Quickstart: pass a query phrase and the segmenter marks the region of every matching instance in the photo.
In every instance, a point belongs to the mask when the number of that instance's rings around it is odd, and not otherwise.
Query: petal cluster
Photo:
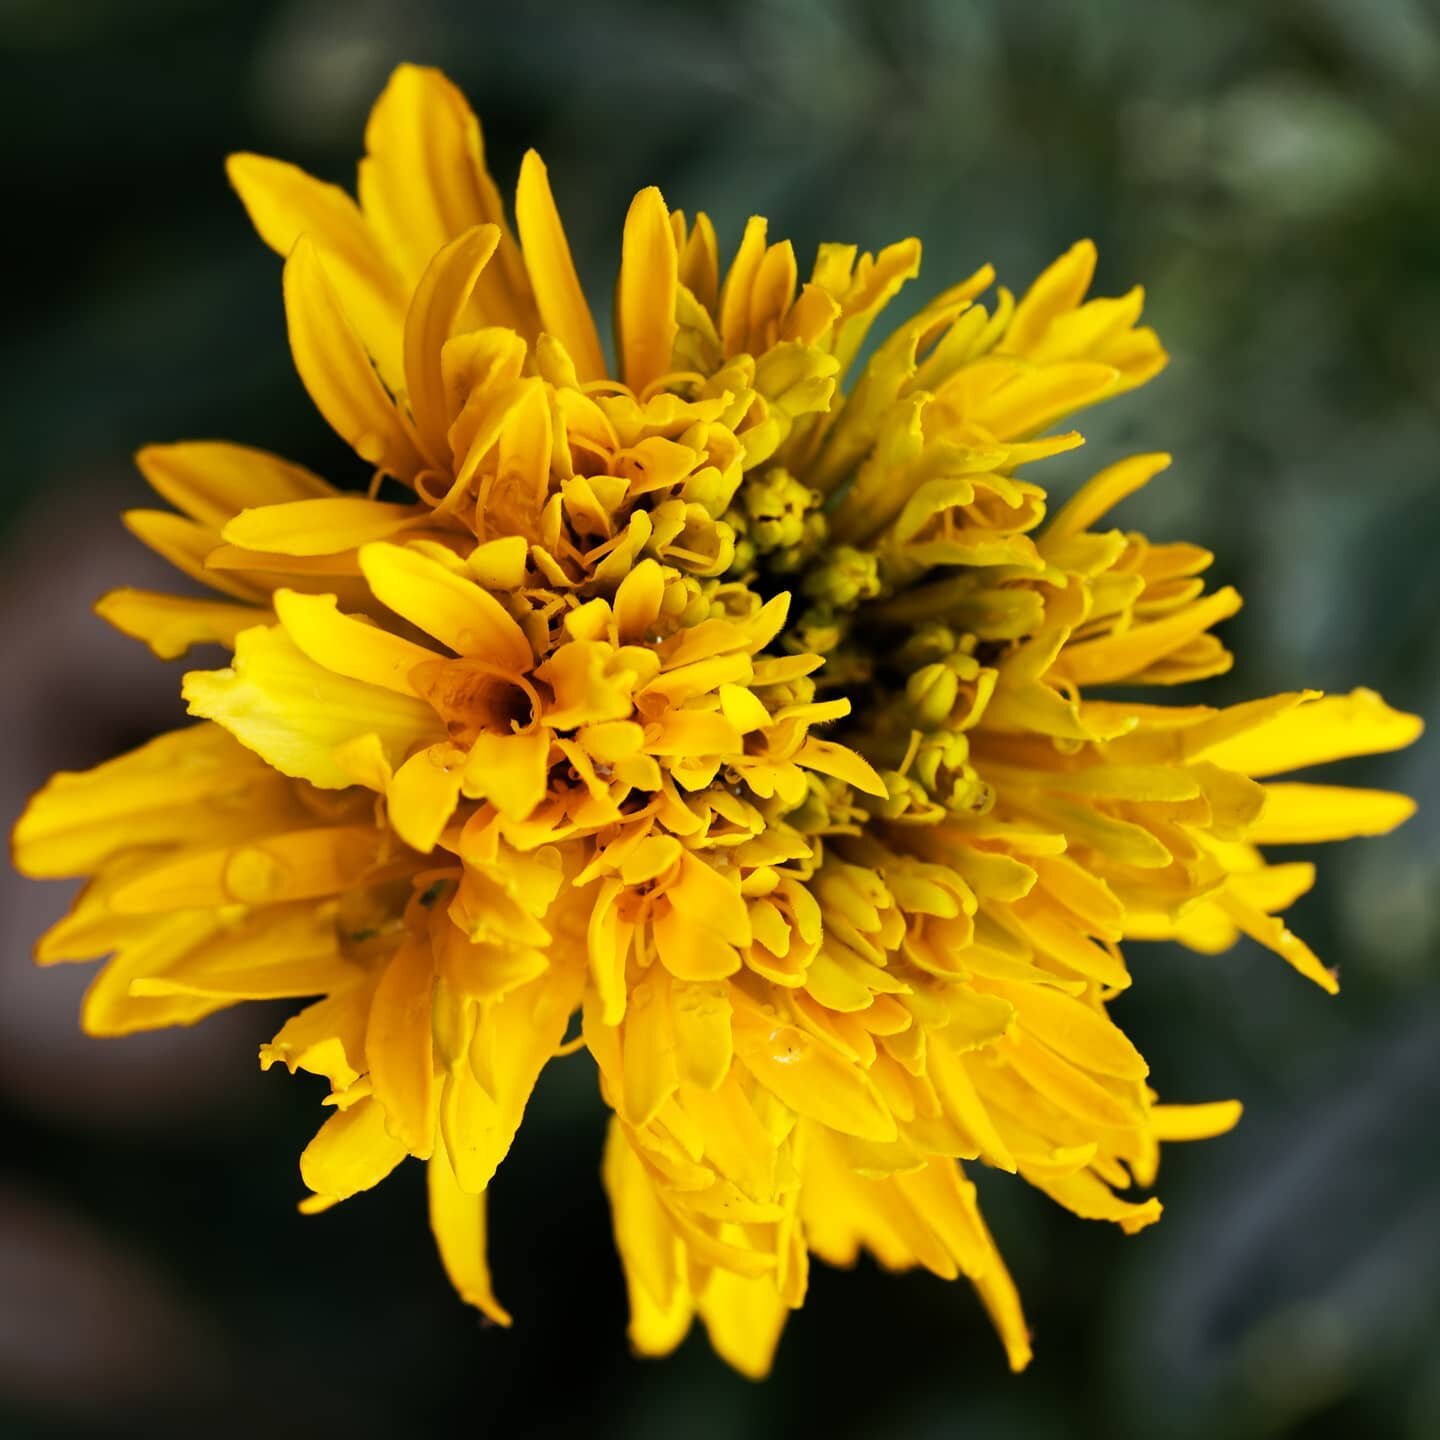
[[[99,613],[167,659],[219,643],[231,663],[184,676],[192,725],[85,774],[55,776],[16,827],[15,857],[30,875],[90,877],[72,912],[40,941],[41,963],[109,956],[85,999],[83,1025],[96,1035],[189,1023],[242,999],[308,999],[260,1058],[325,1077],[329,1115],[300,1160],[313,1212],[374,1186],[409,1155],[427,1162],[431,1221],[443,1262],[462,1298],[506,1324],[486,1262],[484,1197],[548,1060],[583,1047],[612,1115],[603,1163],[638,1351],[668,1352],[700,1318],[719,1353],[747,1375],[765,1374],[787,1313],[804,1301],[810,1256],[970,1278],[1017,1369],[1031,1353],[1019,1299],[979,1211],[967,1161],[1014,1173],[1078,1215],[1136,1231],[1155,1221],[1159,1143],[1220,1134],[1239,1118],[1238,1103],[1168,1104],[1106,1006],[1131,983],[1121,942],[1168,938],[1209,953],[1250,935],[1328,991],[1336,979],[1278,916],[1314,881],[1309,862],[1270,859],[1264,847],[1383,833],[1409,816],[1407,797],[1272,777],[1410,743],[1421,726],[1371,694],[1292,693],[1227,708],[1162,703],[1166,687],[1222,673],[1231,659],[1213,629],[1240,607],[1233,589],[1206,590],[1207,552],[1108,526],[1111,509],[1166,468],[1168,456],[1138,454],[1103,469],[1055,512],[1033,467],[1082,443],[1069,417],[1151,379],[1166,356],[1141,319],[1142,294],[1088,299],[1096,255],[1080,243],[1016,299],[984,268],[878,341],[873,322],[921,263],[914,239],[869,254],[824,244],[804,281],[792,247],[753,218],[723,274],[713,225],[642,190],[625,216],[609,363],[538,155],[524,158],[510,224],[467,103],[438,72],[402,66],[372,112],[356,199],[277,160],[234,156],[229,174],[262,238],[285,257],[284,302],[295,367],[321,414],[372,471],[367,493],[341,490],[278,457],[218,442],[150,447],[138,463],[169,509],[130,513],[130,529],[213,595],[113,591]]]

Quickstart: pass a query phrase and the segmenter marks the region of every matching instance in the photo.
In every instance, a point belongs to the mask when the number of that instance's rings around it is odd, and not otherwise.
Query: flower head
[[[428,1162],[431,1220],[443,1262],[463,1298],[506,1324],[486,1267],[484,1197],[545,1063],[579,1046],[592,1056],[612,1118],[603,1162],[638,1351],[667,1352],[700,1316],[720,1354],[747,1374],[764,1374],[786,1314],[804,1300],[809,1258],[915,1266],[973,1281],[1016,1369],[1030,1356],[1019,1300],[978,1210],[966,1161],[1014,1173],[1079,1215],[1136,1231],[1155,1221],[1159,1143],[1226,1131],[1238,1104],[1166,1104],[1106,1005],[1131,983],[1121,941],[1169,938],[1208,953],[1249,934],[1329,991],[1336,979],[1277,916],[1313,882],[1310,864],[1269,861],[1263,846],[1381,833],[1411,813],[1405,796],[1269,777],[1411,742],[1421,725],[1371,694],[1289,693],[1225,709],[1126,698],[1224,672],[1231,658],[1212,630],[1241,604],[1233,589],[1206,590],[1207,552],[1107,527],[1110,509],[1166,468],[1163,454],[1120,460],[1052,511],[1040,462],[1082,443],[1067,418],[1149,380],[1166,356],[1140,318],[1142,294],[1088,300],[1094,247],[1079,243],[1016,300],[983,268],[874,344],[873,323],[921,262],[914,239],[871,253],[825,244],[803,283],[792,247],[753,218],[723,279],[714,228],[642,190],[624,220],[612,370],[578,279],[542,161],[524,158],[510,227],[468,105],[438,72],[402,66],[372,112],[356,201],[279,161],[237,155],[229,173],[263,239],[285,256],[284,301],[295,365],[318,410],[374,472],[369,495],[343,492],[275,456],[216,442],[149,448],[138,463],[172,510],[132,512],[131,529],[217,597],[114,591],[99,613],[167,658],[215,641],[234,650],[230,665],[184,676],[192,726],[40,792],[15,830],[16,860],[29,874],[91,877],[74,910],[40,941],[42,963],[108,956],[83,1006],[91,1034],[188,1023],[246,998],[309,998],[260,1054],[326,1078],[330,1114],[300,1159],[314,1212],[373,1186],[409,1155]]]

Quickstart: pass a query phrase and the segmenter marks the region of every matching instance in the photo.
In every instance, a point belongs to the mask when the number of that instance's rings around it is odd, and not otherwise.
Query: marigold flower
[[[193,725],[40,791],[15,829],[16,863],[30,875],[90,877],[74,908],[38,944],[42,964],[109,956],[84,1000],[83,1026],[98,1036],[187,1023],[245,999],[310,998],[259,1056],[327,1079],[329,1116],[299,1161],[315,1212],[377,1184],[408,1155],[428,1163],[430,1217],[443,1264],[464,1300],[506,1325],[486,1267],[485,1195],[547,1061],[583,1045],[613,1114],[603,1162],[638,1352],[670,1351],[699,1315],[720,1355],[746,1374],[764,1375],[787,1313],[804,1300],[810,1255],[845,1266],[859,1255],[974,1283],[1017,1370],[1031,1354],[1019,1302],[962,1166],[974,1161],[1017,1174],[1078,1215],[1136,1231],[1155,1221],[1159,1144],[1225,1132],[1239,1103],[1163,1104],[1106,1004],[1131,983],[1120,943],[1167,938],[1212,953],[1249,934],[1329,992],[1337,980],[1278,916],[1314,881],[1310,863],[1271,863],[1262,847],[1383,833],[1412,813],[1407,797],[1272,776],[1410,743],[1422,727],[1372,694],[1289,693],[1223,709],[1125,698],[1226,671],[1232,659],[1212,630],[1241,605],[1234,589],[1205,590],[1206,551],[1104,526],[1110,510],[1169,464],[1155,453],[1109,465],[1054,514],[1033,469],[1082,438],[1057,424],[1154,376],[1167,357],[1141,318],[1142,294],[1087,300],[1096,253],[1080,242],[1016,300],[985,268],[932,301],[858,362],[879,313],[921,263],[913,238],[871,254],[824,244],[803,283],[792,247],[753,218],[723,279],[713,226],[642,190],[624,221],[612,375],[538,155],[523,160],[511,229],[469,106],[437,71],[397,70],[369,119],[358,201],[278,160],[233,156],[229,175],[262,238],[285,257],[283,296],[295,365],[318,410],[375,472],[369,495],[345,493],[279,457],[223,443],[143,449],[139,467],[172,509],[130,513],[129,528],[218,598],[114,591],[98,611],[164,658],[219,641],[234,661],[183,678]]]

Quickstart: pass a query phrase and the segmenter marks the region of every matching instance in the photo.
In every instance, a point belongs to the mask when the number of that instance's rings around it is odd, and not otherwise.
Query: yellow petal
[[[189,848],[175,853],[177,858],[162,858],[119,887],[110,898],[111,909],[120,914],[143,914],[173,909],[269,904],[322,897],[339,893],[375,866],[384,849],[384,836],[371,825],[313,828],[263,836],[217,849]]]
[[[439,654],[392,634],[367,621],[339,613],[334,595],[303,595],[283,588],[273,596],[277,613],[287,635],[308,658],[331,672],[413,698],[416,692],[409,678],[417,666],[442,659]]]
[[[13,832],[13,860],[21,872],[36,878],[87,875],[120,852],[138,846],[162,846],[191,840],[208,815],[236,810],[238,797],[248,796],[261,823],[269,813],[281,824],[299,821],[276,788],[277,779],[218,726],[199,725],[167,733],[130,752],[84,772],[59,772],[31,799]]]
[[[612,1120],[607,1135],[601,1174],[610,1203],[616,1246],[623,1265],[631,1311],[629,1339],[639,1353],[649,1355],[668,1354],[686,1335],[694,1313],[685,1270],[683,1249],[667,1214],[656,1195],[653,1183],[617,1120]]]
[[[717,983],[704,984],[673,981],[670,987],[670,1008],[681,1080],[705,1091],[712,1091],[722,1084],[730,1070],[733,1056],[732,1011],[725,986]]]
[[[238,547],[280,555],[305,556],[338,555],[371,541],[386,539],[430,521],[432,513],[428,506],[377,501],[358,496],[336,496],[319,499],[309,499],[245,509],[223,526],[222,539]]]
[[[1188,1105],[1155,1105],[1150,1110],[1151,1131],[1155,1139],[1162,1141],[1177,1141],[1210,1139],[1226,1133],[1236,1125],[1241,1117],[1243,1107],[1239,1101],[1230,1100]]]
[[[131,510],[123,513],[122,520],[131,533],[186,575],[209,588],[220,591],[242,601],[266,603],[266,590],[241,578],[224,575],[207,568],[207,559],[217,546],[217,534],[199,523],[167,511],[151,510]]]
[[[775,1352],[789,1309],[778,1293],[773,1277],[744,1278],[724,1269],[715,1269],[695,1302],[714,1349],[727,1363],[752,1380],[763,1380],[770,1372]]]
[[[881,798],[886,796],[887,790],[884,782],[870,764],[856,752],[845,746],[813,737],[808,738],[794,757],[795,762],[805,767],[843,780],[865,793]]]
[[[559,1046],[579,998],[584,972],[565,957],[553,956],[550,971],[480,1010],[467,1067],[463,1062],[447,1077],[441,1117],[446,1146],[459,1185],[475,1194],[486,1187],[511,1146],[539,1074]]]
[[[634,986],[628,997],[622,1035],[623,1077],[622,1111],[627,1121],[638,1128],[647,1125],[678,1085],[675,1050],[676,1044],[670,1020],[670,1009],[665,972],[657,968],[657,973]]]
[[[729,944],[740,946],[748,945],[752,937],[747,904],[737,885],[710,864],[687,852],[682,857],[678,879],[665,892],[672,906],[689,924],[712,932]]]
[[[205,941],[161,973],[135,978],[130,989],[135,996],[190,995],[253,999],[291,998],[320,995],[348,987],[361,977],[361,972],[341,956],[333,910],[304,903],[264,907]]]
[[[335,748],[366,733],[378,736],[393,769],[417,747],[445,738],[438,719],[427,704],[392,691],[334,674],[308,658],[281,629],[253,629],[239,635],[233,666],[217,671],[191,671],[183,678],[182,693],[192,714],[214,720],[281,772],[327,789],[344,789],[355,781],[335,757]]]
[[[552,194],[545,165],[535,150],[528,150],[522,161],[515,202],[516,220],[524,256],[544,328],[561,342],[573,361],[578,379],[584,384],[605,378],[606,368],[593,317],[578,278],[564,230]]]
[[[1023,353],[1043,336],[1052,323],[1060,316],[1075,309],[1083,300],[1093,277],[1098,254],[1093,241],[1085,239],[1077,242],[1039,275],[1016,306],[1002,348],[1011,353]]]
[[[616,315],[624,382],[638,395],[669,370],[676,333],[675,308],[678,262],[668,212],[659,189],[650,186],[637,194],[626,217],[622,242],[622,257],[616,297]]]
[[[291,349],[298,373],[317,408],[344,441],[371,465],[401,479],[411,480],[424,465],[403,419],[382,384],[336,296],[313,241],[302,236],[292,252],[284,270],[284,296]]]
[[[178,994],[143,996],[133,994],[135,981],[168,969],[217,933],[221,926],[213,914],[191,912],[148,917],[136,932],[127,937],[116,955],[101,968],[87,990],[81,1009],[81,1027],[88,1036],[116,1036],[194,1023],[201,1018],[236,1002],[237,997]]]
[[[1046,541],[1053,542],[1088,530],[1117,504],[1140,489],[1171,463],[1171,456],[1160,452],[1129,457],[1101,471],[1084,484],[1050,521],[1044,533]]]
[[[405,371],[409,401],[421,442],[435,467],[448,471],[450,456],[447,435],[452,420],[442,370],[442,348],[450,338],[479,277],[493,255],[500,239],[500,230],[491,223],[466,230],[436,253],[421,277],[410,304],[405,323]]]
[[[1324,697],[1305,702],[1205,751],[1205,759],[1216,765],[1255,777],[1291,771],[1348,757],[1398,749],[1415,742],[1425,727],[1420,717],[1391,709],[1374,690],[1358,689],[1348,695]]]
[[[367,1097],[331,1116],[302,1153],[299,1166],[305,1183],[316,1193],[342,1200],[374,1186],[386,1177],[407,1155],[404,1146],[387,1132],[385,1112],[379,1104]]]
[[[988,987],[1012,1002],[1022,1025],[1066,1058],[1099,1073],[1130,1080],[1144,1079],[1150,1068],[1125,1034],[1101,1012],[1048,986],[989,981]]]
[[[757,1081],[793,1110],[842,1133],[884,1142],[898,1137],[895,1122],[868,1076],[856,1066],[843,1060],[834,1050],[795,1027],[741,1012],[735,1016],[734,1039],[736,1054]]]
[[[217,644],[233,647],[239,631],[271,621],[269,613],[257,607],[172,595],[126,587],[110,591],[95,605],[95,613],[126,635],[144,642],[158,658],[174,660],[196,645]]]
[[[1053,669],[1080,686],[1115,683],[1137,676],[1143,669],[1172,653],[1241,609],[1241,597],[1232,587],[1226,587],[1200,601],[1178,610],[1164,619],[1134,626],[1130,629],[1066,647]]]
[[[1249,827],[1246,838],[1256,844],[1305,844],[1387,833],[1410,818],[1417,806],[1409,796],[1385,791],[1284,782],[1265,785],[1266,803],[1260,818]]]
[[[435,253],[469,227],[491,223],[502,232],[496,262],[483,275],[476,294],[477,323],[507,325],[529,336],[534,334],[534,312],[523,262],[506,224],[501,196],[487,169],[480,126],[461,92],[437,69],[406,64],[397,67],[372,110],[365,131],[366,158],[360,164],[359,193],[364,215],[409,287],[414,286]]]
[[[487,1257],[486,1200],[484,1196],[466,1193],[457,1184],[443,1146],[439,1146],[428,1163],[427,1177],[430,1223],[440,1257],[450,1281],[464,1302],[478,1309],[496,1324],[509,1327],[513,1319],[495,1298]]]
[[[1091,1172],[1083,1171],[1068,1176],[1053,1177],[1030,1173],[1025,1177],[1066,1208],[1082,1218],[1117,1222],[1127,1234],[1134,1234],[1160,1219],[1162,1208],[1159,1200],[1153,1197],[1139,1203],[1122,1200]]]
[[[424,1158],[431,1154],[434,1143],[436,1116],[431,1012],[434,983],[433,961],[428,941],[412,939],[401,945],[385,969],[376,988],[365,1039],[365,1051],[375,1101],[384,1108],[387,1127],[408,1152]]]
[[[745,346],[749,319],[751,295],[759,269],[766,252],[767,223],[763,217],[751,216],[747,222],[740,246],[726,276],[719,298],[720,314],[720,331],[724,352],[728,356],[741,352]]]
[[[376,599],[460,654],[478,658],[507,673],[525,673],[533,662],[532,652],[521,628],[503,606],[484,589],[417,551],[385,543],[365,545],[359,553],[360,565]]]
[[[432,851],[453,814],[459,797],[464,764],[463,752],[447,742],[418,751],[401,765],[391,779],[387,794],[389,818],[400,838],[414,849],[426,855]]]
[[[335,496],[333,488],[309,471],[262,450],[221,442],[185,442],[175,444],[146,446],[136,453],[136,463],[150,486],[188,516],[209,528],[218,530],[247,506],[264,506]]]
[[[346,310],[387,384],[395,388],[402,383],[400,339],[406,292],[396,271],[383,254],[353,199],[339,187],[319,181],[293,165],[257,154],[232,154],[226,161],[227,174],[262,240],[279,255],[287,258],[302,235],[308,235],[325,257]]]
[[[476,738],[464,767],[464,784],[467,795],[489,799],[507,818],[526,820],[545,797],[548,785],[549,763],[552,736],[548,730],[538,728],[529,734],[483,733]]]

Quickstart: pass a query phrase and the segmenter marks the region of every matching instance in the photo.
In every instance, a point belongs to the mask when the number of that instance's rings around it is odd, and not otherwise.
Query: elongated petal
[[[387,384],[394,388],[403,384],[400,339],[407,294],[399,274],[383,253],[354,200],[339,187],[319,181],[292,164],[259,155],[240,153],[227,158],[226,172],[262,240],[281,257],[288,257],[302,235],[308,236],[326,258],[342,303]]]
[[[409,1153],[428,1158],[434,1145],[436,1115],[431,1014],[434,979],[433,963],[428,940],[411,940],[402,945],[384,970],[376,989],[366,1033],[365,1050],[375,1100],[385,1111],[387,1128]]]
[[[594,319],[575,270],[570,248],[552,195],[546,168],[537,152],[529,150],[522,161],[516,197],[516,221],[525,260],[544,329],[560,341],[573,361],[579,381],[585,383],[605,378],[606,368]]]
[[[176,659],[198,644],[221,644],[232,648],[241,630],[270,623],[270,613],[258,607],[170,595],[127,587],[111,591],[96,604],[96,614],[125,634],[144,642],[159,659]]]
[[[437,1147],[428,1164],[427,1177],[430,1223],[440,1257],[450,1281],[464,1302],[477,1308],[493,1322],[508,1327],[513,1319],[495,1298],[487,1257],[486,1196],[468,1193],[459,1187],[442,1145]]]
[[[308,238],[302,237],[292,252],[284,271],[284,294],[291,349],[298,373],[317,408],[338,434],[369,464],[401,479],[411,480],[424,465],[403,419],[374,370],[371,360],[350,324],[326,274],[319,252]]]
[[[136,453],[136,464],[151,487],[188,516],[205,526],[219,531],[245,507],[274,505],[332,497],[336,493],[327,483],[304,468],[262,450],[221,442],[186,442],[146,446]]]
[[[382,543],[365,546],[360,553],[360,566],[374,594],[383,604],[462,655],[473,656],[505,672],[522,673],[530,668],[533,658],[530,646],[518,624],[502,605],[484,589],[417,551]]]
[[[1392,792],[1357,788],[1286,782],[1266,785],[1265,809],[1249,830],[1246,837],[1256,844],[1305,844],[1388,833],[1414,815],[1415,803],[1410,797]]]
[[[1205,751],[1205,758],[1212,763],[1253,777],[1282,773],[1353,756],[1402,748],[1414,742],[1425,728],[1420,717],[1391,709],[1373,690],[1359,689],[1348,695],[1319,698],[1299,705]]]
[[[491,223],[467,229],[436,253],[424,272],[412,298],[405,322],[405,370],[409,401],[419,436],[433,464],[445,471],[450,458],[447,434],[452,420],[442,372],[442,349],[454,331],[477,281],[493,255],[500,238],[500,230]]]
[[[333,673],[414,698],[416,691],[409,678],[417,666],[439,660],[442,656],[360,619],[339,613],[334,595],[304,595],[281,589],[274,595],[276,610],[287,635],[308,658]]]
[[[362,209],[386,253],[412,289],[435,253],[466,230],[476,225],[495,224],[501,232],[497,265],[484,275],[477,294],[477,323],[508,325],[529,337],[534,332],[534,312],[523,262],[506,224],[500,194],[486,167],[481,128],[463,95],[439,70],[407,64],[397,67],[371,112],[365,131],[366,157],[360,165],[359,190]]]
[[[675,306],[678,261],[667,209],[658,189],[652,186],[636,194],[625,221],[620,274],[617,287],[616,310],[623,375],[627,385],[638,394],[669,370],[676,333]]]
[[[428,507],[377,501],[358,496],[336,496],[246,508],[223,525],[222,538],[229,543],[245,549],[292,556],[336,556],[372,541],[384,540],[428,522],[432,513]]]

